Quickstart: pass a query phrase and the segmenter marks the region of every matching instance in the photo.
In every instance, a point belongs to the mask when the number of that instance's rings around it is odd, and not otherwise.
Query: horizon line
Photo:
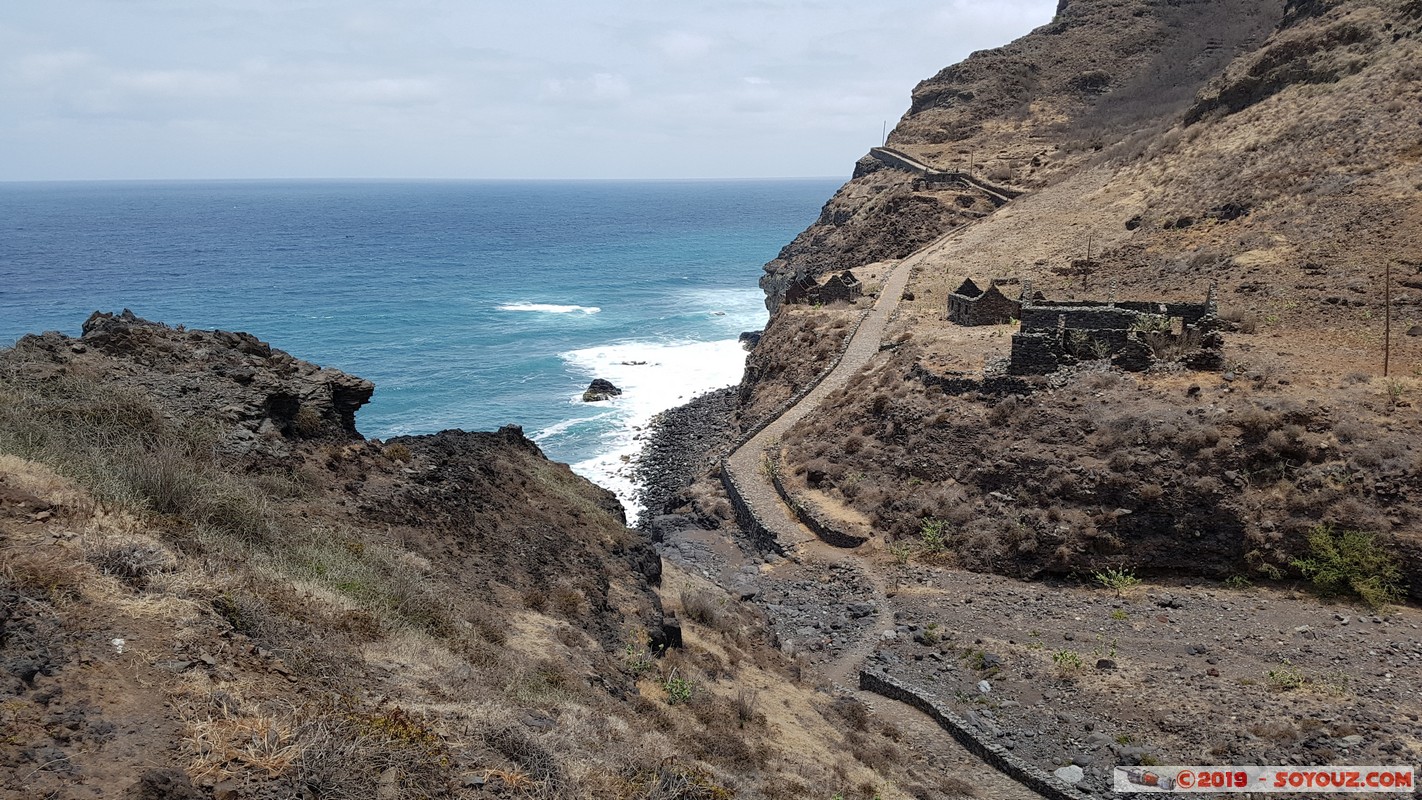
[[[838,180],[849,180],[839,175],[805,175],[801,176],[716,176],[626,177],[364,177],[210,177],[188,178],[66,178],[0,179],[0,185],[37,184],[124,183],[203,183],[316,182],[337,183],[342,182],[397,183],[475,183],[514,182],[716,182],[749,181]]]

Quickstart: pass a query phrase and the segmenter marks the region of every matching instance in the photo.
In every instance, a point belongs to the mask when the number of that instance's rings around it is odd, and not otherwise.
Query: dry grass
[[[48,537],[0,542],[0,582],[21,591],[65,624],[128,637],[123,661],[88,674],[87,680],[131,696],[132,673],[153,694],[131,712],[157,752],[179,747],[194,778],[235,780],[245,791],[292,794],[306,787],[325,798],[365,798],[377,784],[397,798],[451,797],[455,779],[472,771],[513,796],[643,798],[776,796],[786,768],[814,795],[830,796],[851,784],[833,765],[837,738],[811,691],[794,683],[795,668],[770,645],[762,617],[705,583],[678,576],[688,646],[642,669],[619,650],[605,649],[593,625],[606,614],[591,575],[525,588],[501,587],[479,595],[384,531],[334,523],[321,504],[326,488],[318,477],[260,483],[200,449],[176,445],[184,433],[147,417],[140,397],[121,402],[125,425],[110,425],[120,410],[90,412],[42,387],[3,383],[0,390],[23,401],[0,412],[0,447],[29,443],[26,453],[51,460],[68,478],[13,455],[0,456],[0,479],[45,498],[82,534],[66,545],[35,546]],[[218,490],[253,504],[232,514],[260,520],[260,531],[214,520],[203,497]],[[153,709],[167,706],[183,717],[171,738],[143,722]],[[39,412],[57,402],[69,405],[56,430],[39,435]],[[108,473],[118,452],[148,467],[167,459],[171,468]],[[855,766],[856,785],[889,787],[894,780]],[[662,685],[672,676],[685,680],[687,697],[673,704]],[[91,386],[88,399],[108,403]]]

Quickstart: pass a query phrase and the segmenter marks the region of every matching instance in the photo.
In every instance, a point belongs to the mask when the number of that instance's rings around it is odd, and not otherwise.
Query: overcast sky
[[[152,178],[497,178],[841,176],[903,114],[915,83],[978,49],[1001,45],[1050,20],[1056,0],[615,0],[610,2],[525,0],[0,0],[0,180]]]

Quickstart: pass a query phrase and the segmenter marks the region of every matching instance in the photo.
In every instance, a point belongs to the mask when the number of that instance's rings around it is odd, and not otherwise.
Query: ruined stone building
[[[969,277],[949,295],[947,312],[949,320],[957,324],[967,326],[1005,324],[1018,317],[1021,309],[1021,301],[1009,298],[998,287],[1017,283],[1016,279],[993,279],[987,290],[980,289]]]
[[[1212,287],[1203,303],[1179,303],[1152,301],[1051,301],[1031,296],[1030,286],[1024,288],[1020,312],[1021,328],[1013,335],[1008,373],[1016,375],[1046,374],[1065,366],[1088,360],[1110,359],[1113,364],[1125,370],[1142,371],[1161,361],[1179,361],[1194,369],[1211,370],[1223,367],[1222,338],[1218,330],[1217,308]]]
[[[862,295],[862,284],[849,269],[828,277],[823,284],[818,284],[811,278],[803,276],[790,283],[785,292],[784,303],[791,304],[825,305],[838,301],[853,303]]]

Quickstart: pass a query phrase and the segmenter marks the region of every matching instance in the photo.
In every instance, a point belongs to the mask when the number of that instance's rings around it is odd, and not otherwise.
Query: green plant
[[[1133,737],[1128,733],[1122,733],[1113,738],[1119,745],[1128,745],[1133,741]]]
[[[1245,590],[1253,587],[1253,583],[1247,576],[1240,574],[1229,576],[1223,583],[1228,588],[1236,590]]]
[[[1112,620],[1121,621],[1127,620],[1129,617],[1128,613],[1122,609],[1116,609],[1111,612],[1110,616]]]
[[[1133,321],[1130,328],[1131,331],[1141,333],[1153,332],[1160,333],[1170,333],[1172,328],[1169,318],[1163,315],[1153,314],[1141,314]]]
[[[930,645],[935,644],[942,640],[942,635],[938,628],[939,626],[934,622],[929,622],[925,627],[921,634],[924,643]]]
[[[927,519],[922,522],[919,535],[924,551],[930,554],[940,553],[948,548],[948,540],[947,521],[939,519]]]
[[[1283,571],[1276,565],[1268,560],[1269,556],[1262,550],[1255,549],[1245,553],[1245,561],[1254,570],[1269,580],[1281,580],[1284,576]]]
[[[1105,588],[1115,591],[1117,597],[1121,597],[1123,593],[1139,585],[1141,581],[1132,571],[1127,569],[1109,568],[1093,573],[1094,581]]]
[[[1403,595],[1401,571],[1395,559],[1380,546],[1374,533],[1354,530],[1337,530],[1329,525],[1319,525],[1307,535],[1309,555],[1292,562],[1322,595],[1355,595],[1373,609],[1400,601]]]
[[[999,672],[999,668],[995,662],[997,659],[989,659],[988,654],[981,650],[968,650],[965,656],[965,662],[968,667],[982,673],[986,676],[991,677],[995,675]]]
[[[780,465],[778,460],[769,453],[763,455],[760,467],[761,474],[766,477],[773,479],[778,477],[780,473]]]
[[[666,693],[668,704],[673,705],[684,704],[690,701],[694,693],[694,684],[689,680],[679,675],[678,670],[674,668],[663,682],[663,688]]]
[[[639,637],[629,638],[625,648],[625,662],[627,670],[635,677],[639,677],[652,669],[654,665],[652,655],[646,645],[646,634],[642,633]]]
[[[1403,390],[1403,385],[1398,381],[1394,379],[1387,381],[1385,385],[1388,398],[1388,403],[1389,409],[1396,408],[1402,398]]]
[[[906,544],[901,543],[888,546],[889,551],[897,564],[901,566],[907,564],[911,558],[914,552],[912,547]]]
[[[1270,686],[1278,690],[1285,691],[1296,689],[1304,685],[1307,679],[1303,672],[1294,667],[1288,660],[1283,659],[1281,668],[1269,670],[1267,674]]]
[[[1075,673],[1081,670],[1084,664],[1083,660],[1079,654],[1072,650],[1062,649],[1053,654],[1052,659],[1060,674],[1067,675]]]

